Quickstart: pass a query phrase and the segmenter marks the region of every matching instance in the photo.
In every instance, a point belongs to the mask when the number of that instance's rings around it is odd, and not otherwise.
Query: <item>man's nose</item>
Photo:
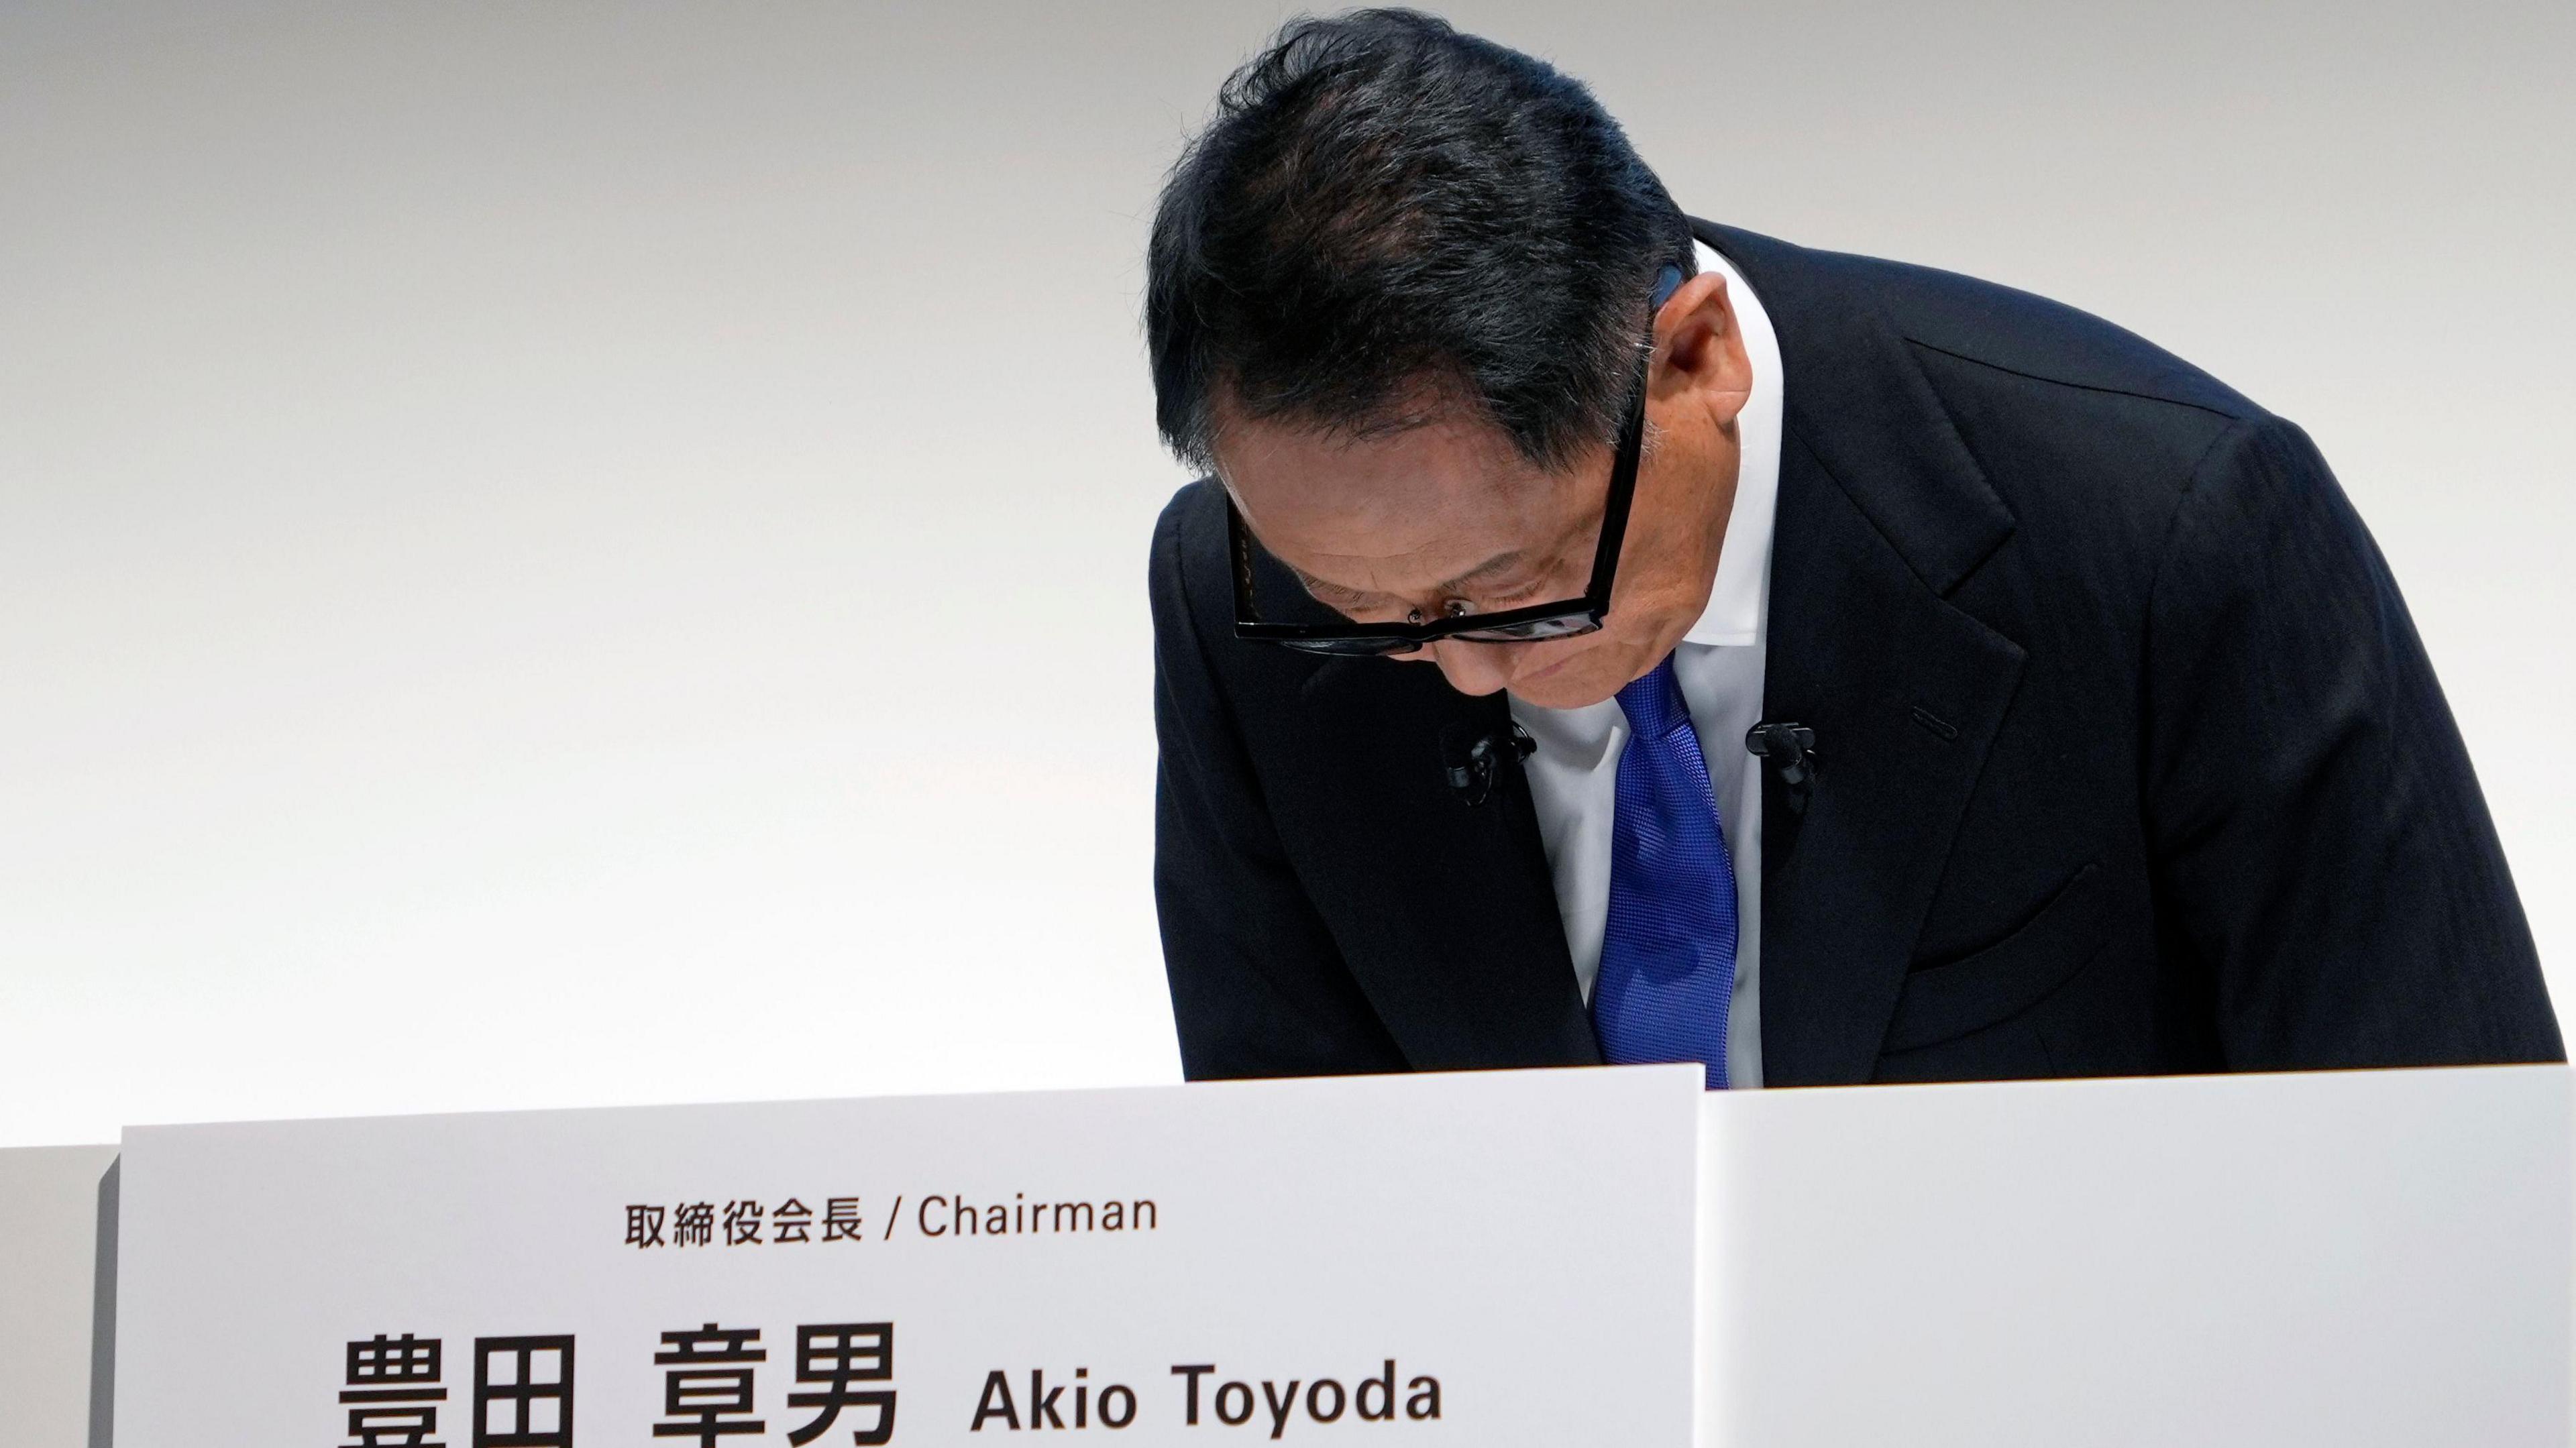
[[[1452,639],[1436,641],[1412,655],[1403,656],[1413,660],[1435,662],[1441,669],[1452,687],[1461,693],[1477,697],[1503,689],[1508,676],[1503,655],[1507,645],[1481,644]]]

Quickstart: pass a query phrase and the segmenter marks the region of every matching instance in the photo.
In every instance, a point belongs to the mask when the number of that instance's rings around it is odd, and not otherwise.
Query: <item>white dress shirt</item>
[[[1725,1064],[1731,1087],[1760,1086],[1761,761],[1745,749],[1745,735],[1761,716],[1766,654],[1767,603],[1782,428],[1781,364],[1775,334],[1758,298],[1731,264],[1704,243],[1696,245],[1699,266],[1724,276],[1753,374],[1750,395],[1738,418],[1740,457],[1737,487],[1708,605],[1675,652],[1675,673],[1702,747],[1735,873],[1739,928]],[[1574,710],[1547,709],[1512,698],[1511,713],[1538,743],[1526,767],[1574,969],[1587,1002],[1598,970],[1609,891],[1616,771],[1630,728],[1616,699]]]

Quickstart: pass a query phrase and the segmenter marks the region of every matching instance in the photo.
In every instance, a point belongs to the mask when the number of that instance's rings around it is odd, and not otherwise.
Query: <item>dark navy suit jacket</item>
[[[1823,770],[1803,797],[1765,775],[1761,1016],[1766,1080],[1773,1085],[2563,1060],[2532,940],[2458,731],[2384,560],[2306,435],[2203,373],[2109,323],[2023,293],[1937,271],[1813,250],[1697,221],[1693,230],[1741,268],[1777,326],[1786,394],[1763,716],[1812,726]],[[1514,768],[1476,805],[1447,779],[1467,742],[1509,730],[1505,698],[1457,695],[1435,670],[1375,660],[1322,660],[1232,638],[1222,494],[1205,480],[1182,489],[1161,518],[1151,555],[1160,765],[1155,883],[1183,1064],[1194,1078],[1590,1063],[1600,1058],[1569,961],[1529,793]]]

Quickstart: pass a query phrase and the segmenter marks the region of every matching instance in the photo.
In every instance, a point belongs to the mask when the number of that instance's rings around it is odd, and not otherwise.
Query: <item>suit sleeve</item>
[[[2211,447],[2179,505],[2156,579],[2148,624],[2146,813],[2157,864],[2160,928],[2179,933],[2214,979],[2221,1045],[2233,1069],[2277,1069],[2558,1061],[2565,1052],[2524,915],[2461,738],[2386,563],[2308,437],[2280,418],[2241,421]]]
[[[1155,709],[1159,748],[1154,883],[1170,991],[1185,1074],[1191,1079],[1364,1073],[1405,1069],[1406,1061],[1356,984],[1282,847],[1223,683],[1212,666],[1203,632],[1223,622],[1194,608],[1189,566],[1194,487],[1174,500],[1157,527],[1149,575],[1155,634]],[[1228,635],[1215,640],[1221,647],[1241,647]]]

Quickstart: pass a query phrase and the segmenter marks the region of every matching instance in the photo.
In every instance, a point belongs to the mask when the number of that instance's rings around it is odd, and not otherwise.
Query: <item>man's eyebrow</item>
[[[1292,565],[1287,565],[1290,571],[1310,595],[1336,597],[1348,600],[1367,600],[1384,596],[1335,584],[1308,574]]]
[[[1496,555],[1453,579],[1438,586],[1443,595],[1454,595],[1460,593],[1476,581],[1518,565],[1528,550],[1515,548]]]
[[[1437,586],[1435,590],[1445,596],[1453,596],[1462,592],[1478,580],[1518,564],[1528,550],[1515,548],[1495,556],[1456,577]],[[1389,599],[1394,596],[1367,590],[1353,589],[1311,576],[1292,566],[1290,570],[1311,594],[1336,596],[1354,600]]]

